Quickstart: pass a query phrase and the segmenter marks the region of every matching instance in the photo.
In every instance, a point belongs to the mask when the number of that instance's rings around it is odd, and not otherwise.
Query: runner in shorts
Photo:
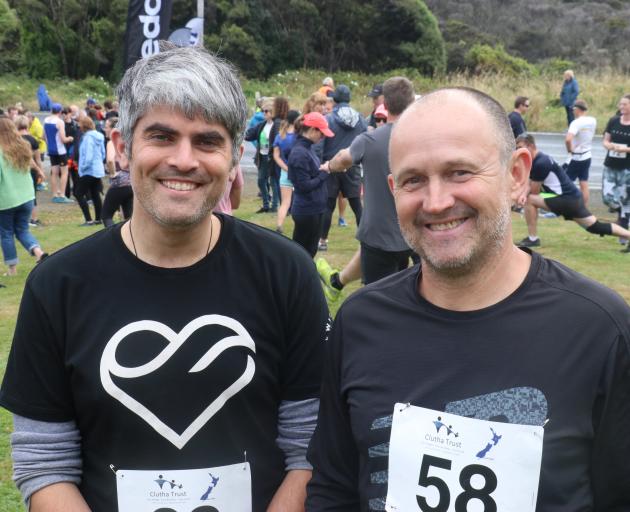
[[[525,207],[525,218],[527,223],[529,236],[520,241],[518,245],[522,247],[536,247],[541,245],[540,239],[537,235],[537,208],[544,208],[562,216],[567,220],[573,220],[589,232],[600,236],[613,235],[626,239],[630,239],[630,232],[616,224],[601,222],[586,208],[581,193],[569,178],[564,170],[549,156],[537,150],[535,139],[531,134],[517,136],[516,143],[517,149],[524,148],[529,150],[533,159],[530,177],[530,190]],[[630,252],[627,245],[621,252]]]

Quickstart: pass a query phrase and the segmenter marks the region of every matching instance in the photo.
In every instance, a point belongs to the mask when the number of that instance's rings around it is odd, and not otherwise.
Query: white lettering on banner
[[[154,0],[155,4],[150,0],[145,0],[144,5],[144,14],[139,15],[139,20],[143,27],[143,36],[146,38],[141,45],[141,57],[145,58],[155,54],[159,53],[159,44],[157,40],[161,31],[159,14],[161,9],[161,0]]]
[[[159,53],[159,42],[156,40],[145,40],[142,45],[141,52],[141,57],[144,58],[151,56],[151,55]]]
[[[394,409],[389,451],[388,489],[385,510],[389,512],[409,511],[428,512],[534,512],[536,507],[544,431],[542,427],[485,421],[398,403]]]
[[[148,39],[154,39],[158,37],[160,32],[159,16],[145,16],[141,15],[139,18],[143,26],[143,35]]]
[[[144,5],[145,12],[149,15],[158,15],[160,11],[161,7],[161,0],[155,0],[155,5],[150,5],[152,4],[151,0],[145,0]]]

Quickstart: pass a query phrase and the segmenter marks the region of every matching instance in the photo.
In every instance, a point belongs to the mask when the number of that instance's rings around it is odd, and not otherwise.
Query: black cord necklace
[[[130,236],[135,257],[138,258],[138,255],[135,242],[134,239],[132,230],[131,219],[128,221]],[[211,246],[213,237],[213,230],[214,224],[212,216],[214,214],[211,214],[211,226],[210,237],[206,253],[205,253],[204,257],[208,255],[210,251]]]

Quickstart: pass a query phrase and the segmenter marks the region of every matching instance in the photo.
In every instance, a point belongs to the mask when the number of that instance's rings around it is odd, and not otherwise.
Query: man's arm
[[[68,143],[73,141],[75,139],[71,136],[66,136],[65,131],[65,125],[64,123],[60,118],[57,123],[58,133],[59,131],[59,136],[63,144]]]
[[[347,169],[353,165],[353,160],[349,150],[350,149],[346,148],[339,151],[328,163],[328,167],[331,172],[336,172],[343,171]]]
[[[322,386],[319,415],[316,429],[310,444],[307,455],[309,461],[313,466],[313,475],[307,487],[307,495],[306,508],[307,512],[357,512],[360,506],[358,488],[359,456],[351,427],[348,406],[343,397],[341,387],[341,366],[343,334],[342,311],[337,314],[330,338],[326,344],[326,358]]]
[[[573,152],[572,140],[574,139],[574,134],[570,132],[567,132],[565,139],[565,146],[567,150],[568,154]]]
[[[275,494],[266,512],[303,512],[306,498],[306,486],[311,478],[312,472],[309,470],[292,470],[287,473],[282,483]]]
[[[618,315],[620,332],[611,349],[601,379],[597,397],[593,409],[594,439],[592,445],[591,476],[593,495],[593,511],[621,511],[630,510],[630,466],[627,462],[630,458],[630,436],[620,434],[630,432],[630,401],[628,397],[630,386],[630,319],[630,312],[624,304],[625,310]]]
[[[90,509],[80,493],[76,485],[70,483],[62,482],[45,487],[33,494],[31,498],[29,512],[90,512]]]

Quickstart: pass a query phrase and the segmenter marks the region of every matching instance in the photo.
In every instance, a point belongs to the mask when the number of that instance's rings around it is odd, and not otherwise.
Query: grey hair
[[[454,92],[457,93],[462,93],[472,98],[482,109],[487,115],[491,121],[496,135],[496,141],[499,152],[499,158],[501,165],[507,167],[510,160],[515,149],[515,140],[506,111],[499,102],[487,94],[476,89],[468,87],[445,87],[433,91],[423,96],[415,102],[417,106],[426,102],[430,102],[444,93]]]
[[[198,47],[179,48],[169,43],[160,42],[160,52],[148,58],[139,60],[126,72],[117,88],[117,94],[119,101],[119,117],[118,128],[125,143],[128,156],[131,156],[131,146],[135,127],[140,118],[152,108],[158,106],[167,106],[181,112],[190,119],[200,115],[208,122],[221,124],[231,136],[233,166],[238,164],[240,153],[239,149],[243,139],[247,116],[247,103],[235,69],[231,64]]]

